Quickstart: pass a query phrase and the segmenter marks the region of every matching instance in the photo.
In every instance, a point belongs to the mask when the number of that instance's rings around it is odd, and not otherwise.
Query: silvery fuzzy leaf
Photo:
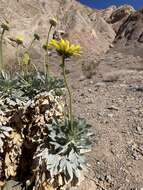
[[[64,158],[60,160],[60,167],[59,165],[60,169],[60,172],[65,170],[66,165],[67,161],[68,160]]]
[[[58,155],[52,154],[54,155],[51,154],[50,153],[46,159],[47,159],[47,165],[55,165],[56,163],[60,161],[61,157]]]
[[[51,131],[53,132],[49,132],[51,133],[48,135],[51,139],[52,141],[56,141],[56,135],[55,131]]]
[[[62,150],[58,153],[61,155],[66,153],[68,149],[69,144],[66,144],[66,145],[62,147]]]
[[[87,153],[91,151],[91,148],[86,148],[88,149],[84,148],[85,149],[80,148],[80,153],[83,154]]]
[[[75,169],[79,166],[78,159],[76,157],[75,160],[71,160],[72,167]]]
[[[49,155],[49,151],[46,147],[44,150],[35,156],[35,158],[38,157],[42,157],[42,159],[45,159],[46,157],[46,160]]]
[[[16,106],[16,102],[12,100],[9,98],[7,98],[6,101],[6,103],[10,105],[11,106]]]
[[[28,106],[34,107],[34,102],[32,100],[28,100],[26,103],[26,107],[30,107]]]
[[[2,133],[0,133],[0,138],[5,138],[4,134]]]
[[[78,158],[78,162],[84,164],[85,164],[85,160],[84,156],[79,155]]]
[[[11,127],[4,126],[0,126],[0,131],[4,131],[9,132],[13,130]]]
[[[61,145],[59,143],[55,142],[49,142],[50,144],[56,146],[53,148],[57,149],[61,148]]]
[[[16,104],[21,105],[22,104],[21,99],[20,101],[17,97],[16,100]]]
[[[56,163],[55,161],[55,163],[50,166],[52,166],[50,170],[51,176],[55,176],[59,174],[59,168],[58,170],[59,166],[59,161],[58,159]]]
[[[69,157],[70,161],[75,161],[77,159],[76,152],[72,149],[69,154],[68,159]]]
[[[86,164],[85,160],[81,157],[79,157],[78,162],[79,163],[78,168],[80,170],[85,170],[86,168]]]
[[[3,133],[7,138],[9,135],[9,133],[5,131]]]
[[[52,178],[60,173],[59,169],[60,161],[60,157],[57,155],[50,155],[46,161],[47,161],[47,167],[46,167],[48,171],[49,171]]]
[[[68,161],[66,164],[65,175],[66,173],[65,178],[67,184],[71,182],[73,179],[73,169],[70,163]]]
[[[74,170],[74,174],[78,180],[79,179],[81,178],[81,171],[79,169],[75,169],[77,170]]]

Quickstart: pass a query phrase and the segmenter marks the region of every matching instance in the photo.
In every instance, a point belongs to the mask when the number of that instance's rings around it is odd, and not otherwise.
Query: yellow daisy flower
[[[69,57],[77,55],[80,55],[81,53],[81,47],[80,45],[76,45],[72,44],[67,40],[62,39],[59,41],[58,41],[54,39],[52,39],[49,45],[49,46],[54,47],[59,54],[65,56],[65,57]]]

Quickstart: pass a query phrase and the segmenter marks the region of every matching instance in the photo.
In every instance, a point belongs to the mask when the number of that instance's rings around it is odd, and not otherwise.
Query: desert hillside
[[[40,41],[36,42],[35,46],[30,49],[30,55],[35,65],[41,70],[43,70],[43,53],[40,49],[47,35],[50,26],[49,22],[49,18],[57,17],[58,22],[53,31],[56,36],[50,35],[51,40],[53,37],[66,39],[76,44],[80,44],[82,48],[82,53],[80,57],[67,60],[68,79],[71,83],[73,95],[73,101],[74,113],[80,117],[85,119],[92,125],[91,132],[93,133],[92,140],[92,150],[85,155],[88,161],[88,170],[83,181],[80,186],[68,189],[79,190],[143,190],[143,10],[136,10],[129,5],[125,5],[118,7],[112,6],[102,10],[92,9],[81,4],[75,0],[0,0],[0,21],[6,18],[9,22],[10,30],[5,34],[4,53],[5,61],[8,68],[12,69],[13,71],[17,69],[15,64],[16,60],[15,56],[16,52],[15,46],[10,39],[14,38],[18,35],[25,35],[24,45],[27,46],[34,32],[40,35]],[[50,66],[54,76],[60,76],[60,69],[56,67],[62,62],[53,50],[49,56]],[[6,184],[2,189],[0,184],[0,190],[22,190],[21,184],[16,185],[18,181],[13,177],[8,177]]]

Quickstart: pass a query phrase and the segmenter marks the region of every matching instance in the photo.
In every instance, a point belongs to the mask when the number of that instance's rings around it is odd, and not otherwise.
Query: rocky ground
[[[99,187],[98,188],[89,186],[85,188],[80,189],[125,189],[129,190],[134,189],[141,190],[143,186],[143,139],[142,141],[143,131],[142,125],[143,119],[143,111],[142,107],[143,99],[142,100],[143,87],[141,82],[143,79],[142,75],[143,71],[122,70],[115,73],[111,71],[109,74],[111,77],[106,80],[94,80],[82,81],[77,88],[75,95],[75,106],[77,113],[80,113],[80,116],[88,119],[88,121],[92,124],[94,133],[95,135],[92,152],[88,156],[91,165],[89,170],[93,172],[89,179],[96,179],[95,184]],[[104,187],[105,188],[100,188],[97,184],[97,182]]]
[[[69,76],[72,85],[74,97],[74,105],[75,113],[80,117],[87,118],[88,122],[93,125],[92,130],[94,134],[92,151],[87,156],[89,163],[89,173],[87,173],[85,180],[77,189],[84,190],[143,190],[143,105],[143,46],[142,42],[143,26],[143,11],[138,12],[134,12],[133,8],[124,6],[119,9],[112,7],[101,11],[85,9],[80,4],[76,13],[77,13],[80,19],[80,27],[75,26],[74,31],[78,31],[82,35],[79,41],[80,43],[81,40],[86,52],[79,60],[69,61],[68,68],[70,73]],[[67,6],[67,15],[69,15],[69,8],[71,5],[75,6],[76,1],[68,1]],[[7,185],[3,190],[12,190],[11,184],[16,183],[11,181]],[[55,1],[54,4],[50,1],[49,5],[45,4],[47,6],[53,7],[58,6],[59,1]],[[60,72],[53,65],[53,70],[58,73]],[[84,32],[83,29],[86,26],[82,23],[86,23],[88,26]],[[85,10],[81,18],[81,10]],[[13,189],[19,188],[19,186],[14,186]],[[72,36],[73,32],[71,29],[70,36]],[[38,48],[32,51],[38,52]],[[21,19],[25,19],[22,14]],[[1,0],[4,6],[5,2]],[[58,62],[56,56],[55,58],[56,62]],[[26,25],[29,26],[28,24],[25,20]],[[33,3],[29,0],[28,3]],[[39,58],[35,57],[37,61]],[[21,30],[25,32],[22,28]],[[91,36],[88,35],[89,32]]]
[[[131,34],[130,26],[133,24],[131,22],[127,22],[126,27],[122,28],[122,32],[120,32],[121,37],[117,35],[112,48],[99,58],[95,73],[90,80],[81,76],[79,72],[79,78],[77,78],[77,82],[73,81],[73,85],[75,94],[74,100],[75,102],[75,110],[80,117],[87,118],[92,125],[95,136],[93,139],[93,148],[92,153],[89,153],[88,157],[90,165],[89,167],[90,175],[87,175],[88,182],[81,187],[82,190],[91,189],[96,189],[141,190],[143,189],[143,129],[142,125],[143,119],[143,110],[142,106],[143,100],[143,68],[142,43],[138,42],[139,37],[142,33],[142,28],[141,24],[142,18],[142,13],[138,12],[130,16],[134,17],[136,14],[140,15],[136,21],[136,26]],[[125,35],[126,30],[130,36],[128,40]],[[76,70],[76,77],[71,76],[75,79],[78,75]],[[138,28],[140,24],[140,33]]]

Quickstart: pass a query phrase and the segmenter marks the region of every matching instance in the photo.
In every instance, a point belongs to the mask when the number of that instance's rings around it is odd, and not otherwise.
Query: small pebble
[[[84,96],[84,92],[83,94],[82,92],[80,96]]]
[[[135,160],[139,160],[140,158],[140,157],[135,151],[132,155],[134,159]]]
[[[85,76],[81,76],[79,79],[79,81],[83,81],[87,78]]]
[[[138,134],[142,134],[142,129],[139,125],[138,127],[137,125],[136,130],[138,133]]]
[[[88,83],[92,84],[95,82],[91,81]]]
[[[112,181],[112,177],[109,175],[107,175],[106,174],[105,179],[108,183],[111,183]]]
[[[111,113],[106,115],[109,116],[107,117],[113,118],[114,115]]]
[[[91,93],[92,91],[92,89],[88,89],[88,92]]]

